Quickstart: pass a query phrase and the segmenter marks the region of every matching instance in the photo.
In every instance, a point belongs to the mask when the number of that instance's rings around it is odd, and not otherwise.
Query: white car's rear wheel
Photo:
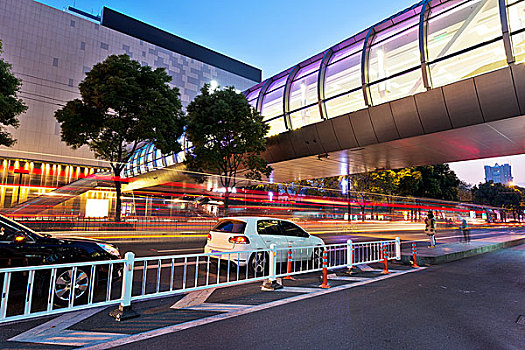
[[[262,251],[261,252],[257,252],[251,255],[248,265],[249,272],[256,275],[257,276],[262,276],[268,273],[269,269],[269,257],[267,253]]]

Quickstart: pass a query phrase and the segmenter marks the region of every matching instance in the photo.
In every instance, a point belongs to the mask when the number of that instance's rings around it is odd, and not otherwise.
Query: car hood
[[[94,244],[99,243],[107,244],[109,243],[98,240],[89,238],[70,236],[72,237],[57,237],[51,236],[53,237],[44,237],[44,240],[56,242],[64,244],[73,243],[90,243]]]

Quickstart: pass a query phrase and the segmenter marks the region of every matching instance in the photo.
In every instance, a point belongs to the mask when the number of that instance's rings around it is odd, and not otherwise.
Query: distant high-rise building
[[[501,183],[507,185],[513,182],[513,178],[511,172],[511,166],[508,164],[499,165],[496,163],[494,167],[488,166],[484,166],[485,172],[485,182],[493,181],[495,183]]]

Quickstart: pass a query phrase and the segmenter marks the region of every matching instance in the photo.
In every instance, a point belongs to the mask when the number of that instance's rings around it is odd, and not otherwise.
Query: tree
[[[21,86],[21,81],[14,76],[11,72],[11,65],[1,59],[0,60],[0,141],[0,145],[6,146],[8,147],[13,145],[16,141],[9,132],[4,129],[7,125],[15,128],[19,126],[19,121],[16,117],[28,109],[21,99],[17,98],[17,94],[20,90]],[[2,52],[2,44],[0,40],[0,55]]]
[[[438,199],[457,201],[458,199],[458,187],[460,181],[454,171],[451,170],[448,164],[435,164],[437,165],[423,166],[419,166],[414,169],[421,173],[422,177],[422,182],[418,189],[414,194],[416,197],[424,197]]]
[[[263,175],[270,176],[272,169],[260,155],[266,148],[266,135],[270,127],[263,121],[262,116],[250,106],[244,95],[236,92],[232,86],[222,89],[210,90],[210,86],[207,84],[201,89],[201,93],[187,106],[188,120],[186,135],[192,146],[186,154],[186,164],[189,170],[219,174],[221,184],[226,190],[225,195],[224,208],[227,213],[230,190],[239,182],[238,173],[242,169],[246,178],[260,180]]]
[[[467,183],[464,181],[460,181],[460,183],[458,186],[458,193],[459,201],[464,202],[471,202],[472,200],[472,185]]]
[[[472,200],[474,203],[506,208],[512,210],[514,214],[518,213],[518,218],[523,206],[522,206],[524,195],[523,189],[517,186],[507,186],[503,184],[490,181],[485,183],[481,183],[472,188]]]
[[[153,70],[148,66],[141,66],[139,62],[132,60],[126,55],[114,55],[108,57],[104,62],[96,64],[79,85],[81,98],[68,102],[66,106],[56,112],[55,116],[62,128],[61,139],[74,149],[87,145],[94,152],[96,157],[108,161],[113,171],[116,194],[115,220],[120,222],[121,208],[121,173],[125,165],[138,146],[144,142],[152,142],[165,154],[182,150],[178,140],[182,135],[185,123],[185,119],[178,89],[167,84],[172,80],[163,68]]]
[[[422,173],[414,168],[410,167],[408,168],[404,168],[396,171],[396,181],[395,179],[396,187],[396,194],[400,196],[413,196],[417,192],[423,181],[422,178]]]

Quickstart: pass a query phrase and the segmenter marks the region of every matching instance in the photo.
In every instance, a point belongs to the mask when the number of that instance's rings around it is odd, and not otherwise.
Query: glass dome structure
[[[150,142],[145,144],[134,152],[124,168],[123,173],[123,177],[132,177],[152,171],[174,165],[184,161],[184,152],[173,153],[165,155]]]
[[[525,0],[424,0],[296,65],[252,87],[244,92],[250,104],[263,115],[264,119],[270,126],[270,136],[369,107],[401,98],[504,67],[510,63],[525,62]]]

